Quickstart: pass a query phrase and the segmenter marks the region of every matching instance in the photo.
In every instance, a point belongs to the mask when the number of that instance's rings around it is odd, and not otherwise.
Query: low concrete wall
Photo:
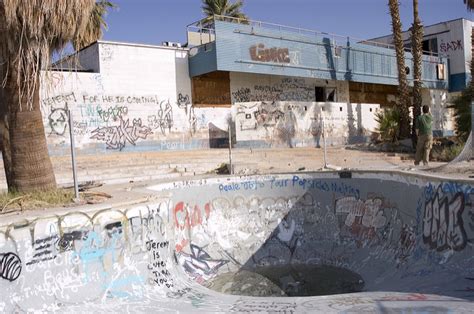
[[[136,312],[165,311],[264,311],[289,313],[311,311],[369,311],[379,310],[412,311],[423,310],[467,312],[472,309],[474,270],[472,266],[474,231],[474,182],[459,182],[392,173],[346,173],[316,173],[209,179],[162,184],[149,188],[157,193],[157,198],[145,204],[97,210],[66,210],[47,216],[3,217],[0,230],[0,286],[3,292],[0,307],[3,312],[44,311],[132,311]],[[364,292],[358,294],[300,298],[259,298],[225,295],[201,287],[219,274],[266,265],[286,265],[299,263],[344,267],[361,275],[365,282]]]

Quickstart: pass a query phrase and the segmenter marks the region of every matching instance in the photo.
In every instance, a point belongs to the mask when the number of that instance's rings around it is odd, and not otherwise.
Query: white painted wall
[[[470,65],[473,59],[472,52],[472,42],[471,38],[473,31],[474,26],[474,22],[472,21],[467,20],[463,20],[463,38],[464,46],[463,44],[464,52],[464,57],[465,63],[466,73],[470,73],[472,76]]]
[[[233,113],[235,117],[237,141],[264,141],[269,145],[288,144],[288,135],[292,140],[292,144],[298,146],[311,146],[315,144],[316,137],[314,130],[319,128],[319,118],[322,111],[325,122],[328,142],[332,144],[345,144],[360,136],[368,136],[376,127],[374,116],[375,112],[379,110],[380,106],[375,104],[349,104],[349,83],[345,81],[335,81],[311,78],[298,78],[246,73],[230,73],[231,97],[234,104]],[[335,102],[316,102],[315,93],[315,87],[324,87],[327,94],[335,90]]]
[[[450,101],[461,93],[449,93],[445,90],[434,90],[422,89],[422,105],[429,105],[431,113],[433,117],[433,131],[438,131],[444,134],[451,135],[455,127],[453,115],[454,113],[453,109],[446,108],[453,103]]]
[[[470,73],[469,63],[472,57],[471,44],[471,36],[472,22],[470,21],[462,19],[439,24],[427,30],[428,34],[430,34],[428,38],[438,37],[438,51],[440,54],[448,57],[450,61],[450,74],[466,73]]]
[[[242,141],[264,141],[273,145],[288,144],[289,138],[294,146],[311,146],[316,144],[316,140],[321,140],[321,116],[324,123],[324,127],[329,144],[346,144],[361,136],[369,136],[377,127],[374,117],[376,112],[380,111],[380,105],[372,104],[326,103],[306,102],[247,102],[235,104],[233,113],[235,117],[237,142]]]
[[[43,81],[48,83],[42,84],[41,96],[44,121],[47,138],[52,153],[63,153],[69,142],[66,113],[66,108],[71,109],[74,119],[74,130],[76,145],[80,150],[94,153],[107,150],[147,150],[204,148],[209,146],[209,134],[208,125],[210,121],[219,126],[226,126],[226,119],[230,109],[192,108],[191,85],[188,70],[187,50],[181,49],[102,42],[85,49],[82,53],[90,56],[96,51],[95,59],[100,63],[100,73],[82,73],[54,72],[43,76]]]

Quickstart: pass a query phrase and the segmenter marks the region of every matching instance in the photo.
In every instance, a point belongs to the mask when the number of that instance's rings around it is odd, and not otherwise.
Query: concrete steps
[[[210,173],[223,163],[228,163],[228,149],[213,149],[211,150],[154,152],[146,153],[118,153],[110,154],[77,156],[77,169],[79,182],[98,181],[109,184],[172,178]],[[236,149],[232,151],[235,174],[269,173],[298,171],[303,168],[307,171],[320,169],[324,166],[323,150],[311,148],[279,148],[275,149]],[[327,162],[334,166],[354,168],[375,167],[379,169],[388,168],[404,163],[398,155],[331,148],[327,153]],[[58,184],[62,186],[68,186],[73,185],[71,160],[69,156],[51,158]],[[7,189],[3,168],[0,171],[0,189]],[[0,163],[1,168],[4,163]]]

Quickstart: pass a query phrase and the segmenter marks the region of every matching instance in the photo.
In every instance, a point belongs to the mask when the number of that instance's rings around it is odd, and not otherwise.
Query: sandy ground
[[[222,163],[229,163],[230,158],[228,149],[214,149],[210,150],[172,151],[131,153],[123,151],[98,155],[78,155],[77,160],[78,178],[79,182],[85,182],[92,181],[113,184],[192,176],[213,173]],[[466,179],[474,178],[474,161],[457,163],[453,165],[447,165],[447,163],[433,162],[428,166],[422,166],[414,167],[413,162],[414,158],[413,154],[373,152],[349,149],[342,147],[332,147],[327,149],[326,160],[326,165],[333,169],[394,170],[402,170],[436,174],[444,176]],[[272,149],[232,149],[232,161],[234,174],[262,174],[287,172],[324,170],[324,150],[320,148],[276,148]],[[71,161],[69,156],[51,157],[58,184],[65,186],[73,184]],[[0,172],[0,189],[6,189],[6,184],[3,168]]]

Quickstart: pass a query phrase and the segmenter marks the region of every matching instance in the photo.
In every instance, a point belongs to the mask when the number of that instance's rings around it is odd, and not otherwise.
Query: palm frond
[[[474,97],[474,87],[468,86],[459,96],[454,98],[451,105],[447,107],[454,110],[454,116],[456,132],[459,137],[464,141],[468,138],[471,131],[471,112],[471,102]]]
[[[474,0],[463,0],[466,5],[468,10],[471,11],[473,11],[474,9]]]
[[[203,12],[207,17],[211,17],[214,15],[218,15],[225,16],[247,20],[246,15],[241,11],[243,6],[243,1],[239,0],[233,3],[227,0],[202,0],[202,8]]]
[[[115,4],[110,1],[104,0],[99,0],[95,5],[89,18],[87,25],[84,30],[72,43],[75,50],[79,50],[85,47],[101,38],[103,34],[103,29],[107,31],[107,24],[105,20],[105,16],[107,15],[109,9],[113,9],[117,7]]]
[[[34,92],[38,82],[39,72],[44,65],[48,64],[53,52],[61,49],[69,42],[73,41],[85,31],[90,15],[95,7],[95,0],[1,0],[0,5],[0,54],[0,59],[3,60],[2,71],[5,76],[5,68],[15,69],[18,75],[16,84],[19,91],[19,106],[21,111],[22,104],[26,104],[32,110]]]

